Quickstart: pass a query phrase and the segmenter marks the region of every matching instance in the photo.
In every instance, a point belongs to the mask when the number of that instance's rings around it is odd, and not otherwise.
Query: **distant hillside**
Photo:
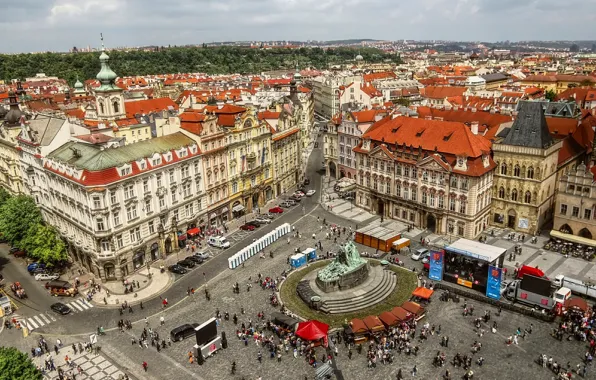
[[[158,48],[154,51],[110,51],[110,66],[120,76],[192,72],[204,72],[209,74],[242,73],[259,73],[272,70],[302,68],[310,66],[318,68],[325,68],[332,64],[340,64],[354,59],[355,54],[360,54],[367,62],[381,62],[390,59],[399,64],[400,59],[397,55],[386,53],[378,49],[361,47],[357,48],[343,47],[330,49],[312,48],[288,49],[262,49],[242,47],[224,46],[220,47],[186,47]],[[80,80],[95,78],[99,70],[99,53],[46,53],[42,54],[30,54],[0,55],[0,78],[6,80],[29,77],[41,72],[51,76],[57,76],[68,80],[72,85],[78,76]]]

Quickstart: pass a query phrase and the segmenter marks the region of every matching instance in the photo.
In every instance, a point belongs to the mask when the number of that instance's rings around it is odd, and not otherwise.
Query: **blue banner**
[[[494,299],[499,300],[501,293],[500,293],[502,277],[502,269],[497,267],[491,266],[489,264],[488,271],[488,275],[486,291],[486,296]]]
[[[430,256],[429,279],[437,281],[441,281],[443,277],[444,253],[443,249],[439,251],[431,251]]]

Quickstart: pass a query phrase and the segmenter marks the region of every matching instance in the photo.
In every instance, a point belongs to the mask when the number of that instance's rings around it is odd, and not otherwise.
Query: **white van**
[[[428,254],[430,253],[428,249],[424,248],[418,248],[411,256],[412,260],[417,261],[421,260],[422,259]]]
[[[230,244],[224,236],[210,236],[208,240],[208,244],[214,247],[225,249],[230,247]]]

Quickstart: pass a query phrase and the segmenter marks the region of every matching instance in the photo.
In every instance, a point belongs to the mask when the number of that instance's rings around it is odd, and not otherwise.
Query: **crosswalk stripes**
[[[77,311],[82,311],[87,310],[93,307],[93,305],[89,303],[89,302],[82,298],[79,298],[74,301],[67,304],[72,310]]]
[[[18,321],[22,326],[26,327],[30,330],[34,330],[49,324],[56,321],[56,319],[53,315],[49,313],[41,313],[37,315],[30,317],[25,317],[18,314],[12,314],[11,319],[13,318]],[[82,312],[89,309],[94,306],[83,298],[79,298],[67,304],[74,312]]]

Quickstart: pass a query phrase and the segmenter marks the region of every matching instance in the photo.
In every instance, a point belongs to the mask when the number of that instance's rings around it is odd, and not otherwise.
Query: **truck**
[[[556,304],[563,304],[571,295],[571,291],[567,288],[563,287],[553,292],[551,281],[548,278],[535,276],[529,274],[525,274],[522,280],[518,279],[508,285],[504,293],[505,297],[511,300],[545,309],[552,310]]]
[[[583,281],[575,279],[560,274],[554,277],[553,286],[557,288],[564,287],[569,288],[572,292],[581,296],[584,296],[596,299],[596,285],[583,282]]]

